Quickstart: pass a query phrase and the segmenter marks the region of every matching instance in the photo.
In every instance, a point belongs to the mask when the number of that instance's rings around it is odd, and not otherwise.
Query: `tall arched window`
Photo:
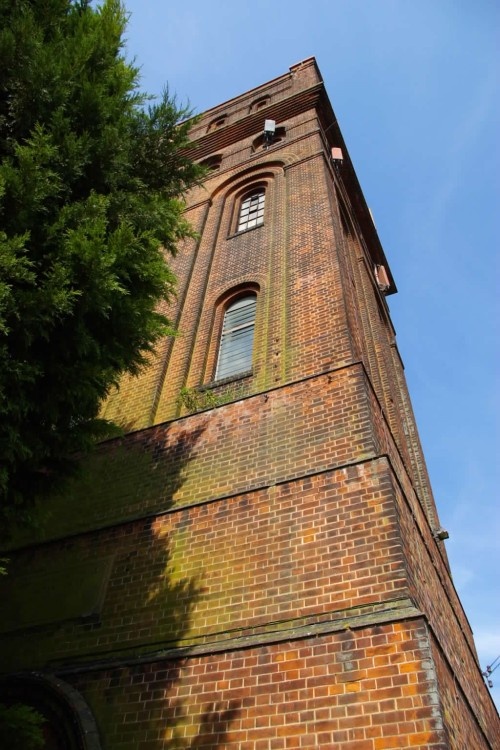
[[[216,372],[215,379],[218,380],[245,372],[251,368],[256,309],[256,295],[252,293],[247,293],[229,305],[225,312],[219,350],[218,362]]]
[[[237,231],[239,232],[262,224],[264,219],[265,193],[264,189],[260,188],[243,198],[240,207],[238,218]]]

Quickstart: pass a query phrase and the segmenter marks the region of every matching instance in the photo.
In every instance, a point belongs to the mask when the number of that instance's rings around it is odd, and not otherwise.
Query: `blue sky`
[[[399,291],[389,302],[442,524],[451,534],[447,544],[454,580],[471,623],[483,668],[500,654],[500,504],[498,498],[500,456],[499,415],[500,358],[498,341],[500,268],[498,251],[500,192],[500,63],[497,50],[500,39],[500,5],[494,0],[318,0],[299,2],[196,0],[182,3],[161,0],[124,0],[131,15],[128,31],[128,54],[141,66],[143,90],[158,95],[165,85],[200,112],[282,74],[293,64],[312,55],[316,57],[361,185],[371,210]],[[500,706],[500,669],[495,673],[493,695]]]

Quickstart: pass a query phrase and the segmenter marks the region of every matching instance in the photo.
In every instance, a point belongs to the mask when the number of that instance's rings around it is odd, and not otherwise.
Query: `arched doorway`
[[[69,684],[52,675],[37,673],[6,676],[0,678],[0,702],[8,706],[17,704],[26,705],[34,709],[44,717],[42,728],[44,743],[43,750],[102,750],[96,723],[88,705],[81,694]]]

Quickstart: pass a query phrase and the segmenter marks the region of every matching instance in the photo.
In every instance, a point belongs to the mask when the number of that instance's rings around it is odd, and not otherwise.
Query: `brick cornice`
[[[265,119],[274,119],[279,124],[308,110],[316,107],[320,97],[324,90],[323,84],[317,84],[312,87],[294,94],[280,101],[273,103],[258,111],[247,115],[221,128],[208,133],[193,141],[193,146],[186,149],[186,155],[192,159],[201,159],[210,154],[216,153],[228,147],[232,144],[253,136],[259,135],[263,130],[263,123]]]

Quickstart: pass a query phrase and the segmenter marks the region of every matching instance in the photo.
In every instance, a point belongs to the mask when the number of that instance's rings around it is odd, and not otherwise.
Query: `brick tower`
[[[179,281],[176,307],[167,312],[177,322],[179,336],[164,341],[147,372],[126,381],[104,406],[105,415],[126,427],[125,438],[104,442],[66,498],[54,498],[49,516],[34,537],[20,536],[9,553],[11,574],[3,582],[1,698],[32,703],[47,716],[47,747],[116,750],[158,750],[192,748],[384,750],[394,748],[500,748],[498,716],[481,677],[470,628],[453,585],[386,300],[396,288],[314,59],[307,59],[278,78],[205,113],[194,127],[192,156],[210,167],[205,183],[189,195],[187,217],[200,235],[182,247],[173,265]]]

